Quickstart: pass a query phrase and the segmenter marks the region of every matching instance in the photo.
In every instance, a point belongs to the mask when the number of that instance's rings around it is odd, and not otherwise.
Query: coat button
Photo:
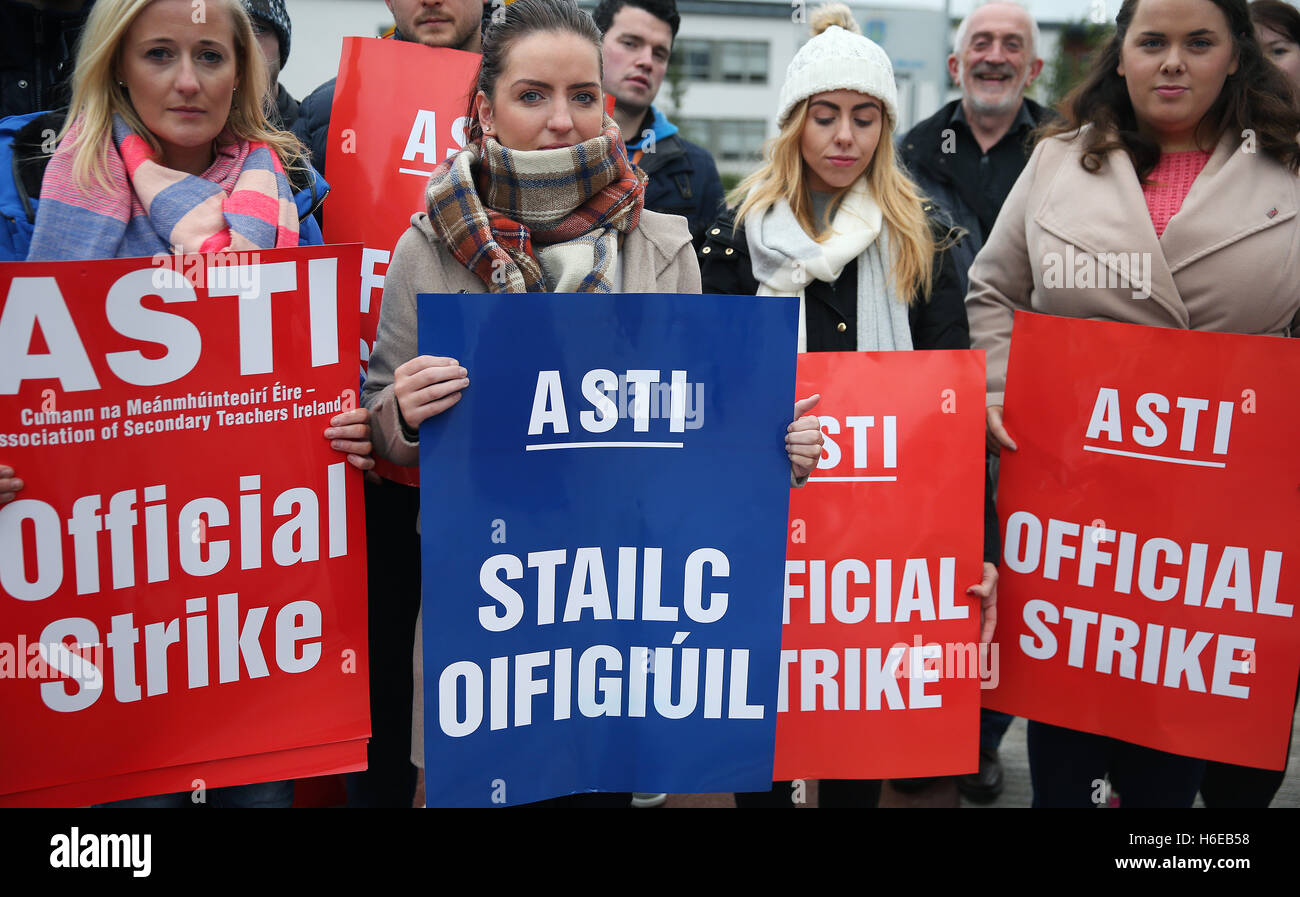
[[[28,87],[28,82],[24,79],[18,81],[18,87],[24,89]]]
[[[840,322],[836,328],[838,332],[843,333],[847,331],[847,326],[845,322]]]
[[[708,255],[711,251],[711,247],[706,246],[701,250],[701,254]]]
[[[720,234],[720,228],[719,228],[714,227],[710,232],[711,235],[715,235],[715,236]]]
[[[734,249],[730,248],[726,248],[728,249],[725,249],[724,254],[729,256],[729,255],[733,254],[734,250]]]

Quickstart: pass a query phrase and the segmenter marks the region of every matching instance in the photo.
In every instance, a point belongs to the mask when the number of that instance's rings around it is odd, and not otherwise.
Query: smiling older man
[[[953,52],[948,58],[949,72],[963,94],[909,131],[898,143],[903,160],[925,193],[942,207],[970,234],[957,248],[959,273],[965,288],[967,270],[991,229],[1003,202],[1024,167],[1030,152],[1029,133],[1052,113],[1023,95],[1040,73],[1044,62],[1036,55],[1040,40],[1039,29],[1025,8],[1011,2],[992,2],[975,8],[957,29]]]

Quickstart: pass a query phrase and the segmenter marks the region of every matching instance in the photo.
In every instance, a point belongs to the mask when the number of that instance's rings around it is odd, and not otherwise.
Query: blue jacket
[[[645,197],[645,207],[653,211],[684,216],[697,249],[702,245],[705,229],[721,211],[724,197],[721,180],[712,156],[703,148],[682,138],[678,133],[678,128],[666,119],[660,111],[651,106],[636,140],[627,143],[628,156],[634,158],[637,150],[644,150],[637,164],[649,177]]]
[[[44,132],[58,133],[63,123],[63,114],[39,112],[0,119],[0,262],[26,260],[34,228],[41,182],[48,159],[41,149]],[[300,246],[322,245],[324,241],[318,224],[312,214],[328,194],[329,186],[309,165],[305,172],[296,170],[289,173],[300,221]]]

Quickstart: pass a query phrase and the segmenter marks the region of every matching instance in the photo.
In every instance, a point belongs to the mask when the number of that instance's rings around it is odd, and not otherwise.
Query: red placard
[[[72,807],[119,800],[137,796],[189,792],[193,803],[205,803],[210,789],[251,783],[321,776],[326,779],[306,778],[301,780],[311,783],[339,781],[328,775],[363,770],[367,767],[366,740],[359,740],[314,746],[237,758],[231,758],[140,772],[35,790],[0,795],[0,807]],[[304,790],[298,782],[295,788],[295,807]]]
[[[1187,331],[1016,313],[1009,366],[1004,421],[1019,450],[1002,452],[998,505],[1004,531],[997,638],[1001,644],[1001,681],[985,704],[1020,716],[1189,756],[1282,770],[1300,659],[1296,563],[1300,530],[1300,406],[1293,389],[1300,380],[1300,344],[1286,339]]]
[[[0,274],[0,462],[13,467],[26,487],[0,510],[0,714],[15,737],[0,739],[0,795],[85,784],[66,792],[75,803],[124,796],[114,777],[179,768],[238,758],[243,782],[337,770],[356,764],[369,733],[364,529],[361,476],[322,436],[332,416],[357,404],[356,319],[348,287],[359,275],[359,246],[332,246],[223,255],[1,265]],[[306,748],[325,758],[316,765],[284,756]]]
[[[977,769],[979,695],[978,604],[964,590],[981,579],[983,533],[983,353],[971,351],[809,353],[799,356],[797,395],[822,394],[817,408],[826,441],[822,460],[803,489],[792,492],[774,778],[885,778],[965,773]]]
[[[433,167],[465,146],[469,97],[481,57],[477,54],[401,41],[349,37],[344,40],[331,117],[327,155],[331,192],[325,214],[325,233],[329,242],[361,242],[363,246],[359,284],[361,365],[363,376],[376,338],[384,276],[396,243],[409,226],[413,214],[426,210],[425,191]],[[418,485],[418,469],[401,467],[377,458],[377,468],[385,477],[411,485]],[[383,85],[382,101],[376,102],[375,85]]]

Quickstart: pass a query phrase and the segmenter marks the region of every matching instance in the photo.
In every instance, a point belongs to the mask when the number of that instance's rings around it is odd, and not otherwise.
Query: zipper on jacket
[[[318,179],[313,176],[309,188],[312,195],[312,201],[309,208],[306,213],[300,216],[299,221],[303,221],[308,217],[314,215],[321,205],[328,194],[329,188],[319,193],[317,189]]]

